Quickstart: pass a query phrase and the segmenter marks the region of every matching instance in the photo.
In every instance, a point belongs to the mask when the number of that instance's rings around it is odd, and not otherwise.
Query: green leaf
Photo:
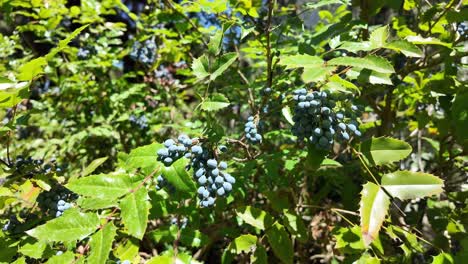
[[[94,198],[92,197],[80,196],[76,202],[80,208],[82,208],[88,210],[93,210],[109,208],[118,206],[117,205],[117,203],[115,199]]]
[[[87,259],[89,263],[106,263],[109,256],[109,253],[112,248],[113,241],[116,234],[117,229],[112,222],[108,222],[104,227],[96,233],[91,236],[89,244],[91,251]]]
[[[381,73],[373,71],[367,69],[363,69],[358,67],[355,67],[349,70],[348,70],[346,74],[348,78],[353,80],[356,79],[361,83],[382,84],[386,84],[391,85],[393,84],[390,77],[390,74],[386,73]]]
[[[219,54],[221,46],[221,44],[224,34],[224,29],[220,29],[216,31],[216,33],[211,38],[209,43],[208,44],[208,52],[213,55],[215,56]]]
[[[308,55],[306,54],[301,54],[299,55],[295,55],[285,56],[281,57],[281,58],[278,64],[287,66],[286,67],[286,69],[299,68],[317,68],[322,66],[323,65],[323,61],[320,57]]]
[[[277,222],[266,230],[266,234],[269,243],[272,249],[276,256],[280,259],[282,263],[287,263],[285,264],[293,263],[294,252],[292,242],[290,239],[288,234],[283,226]]]
[[[200,80],[205,79],[208,75],[209,77],[208,67],[209,63],[208,61],[208,57],[205,55],[202,56],[194,60],[192,64],[192,69],[193,73],[199,81]]]
[[[129,175],[125,174],[98,174],[80,178],[69,183],[65,186],[69,189],[78,194],[90,197],[105,199],[110,200],[114,200],[126,194],[138,185],[138,183],[134,183],[132,179]]]
[[[385,26],[380,27],[371,32],[369,40],[370,40],[371,45],[374,49],[384,47],[388,38],[388,26],[385,25]]]
[[[360,91],[358,87],[354,84],[353,83],[341,78],[337,75],[334,75],[329,78],[327,83],[325,84],[324,89],[329,90],[335,92],[340,91],[338,92],[353,93],[360,94]]]
[[[131,235],[139,239],[142,239],[145,233],[147,225],[150,206],[148,200],[148,193],[146,188],[142,187],[136,191],[131,193],[125,197],[120,201],[121,214],[122,220],[130,235]]]
[[[229,66],[237,59],[237,53],[233,52],[229,53],[227,53],[222,55],[219,59],[217,63],[218,67],[216,67],[216,69],[210,76],[210,80],[214,80],[218,77],[225,71],[226,71]]]
[[[18,73],[17,79],[21,81],[30,81],[35,77],[44,72],[44,68],[47,64],[47,60],[43,57],[39,57],[28,62],[20,67],[19,68],[19,75]]]
[[[468,92],[461,92],[456,95],[451,108],[453,121],[455,130],[455,136],[457,141],[464,147],[468,148],[468,109],[466,106],[466,102],[468,102]]]
[[[363,254],[359,259],[352,263],[355,264],[381,264],[380,259],[379,259],[368,254]]]
[[[250,206],[245,206],[247,207],[241,207],[236,210],[237,216],[247,223],[259,229],[264,230],[268,227],[273,223],[273,219],[271,215],[264,211]]]
[[[210,99],[206,100],[204,100],[201,104],[201,109],[205,111],[211,112],[212,111],[217,111],[225,108],[229,106],[230,104],[228,100],[225,95],[219,94],[213,94]]]
[[[444,42],[438,39],[433,37],[429,37],[425,38],[420,36],[409,36],[405,39],[409,42],[414,44],[431,45],[439,45],[451,48],[452,44]]]
[[[181,158],[168,167],[163,167],[162,171],[162,175],[178,190],[182,192],[189,193],[194,193],[196,189],[196,186],[192,178],[189,174],[186,169],[187,163],[188,165],[188,160],[184,158]]]
[[[389,61],[384,58],[373,55],[369,55],[363,58],[355,57],[340,57],[332,59],[327,62],[328,65],[344,66],[348,66],[364,68],[376,71],[382,73],[393,73],[395,72],[392,66]]]
[[[286,106],[282,108],[282,113],[285,118],[288,122],[289,123],[292,125],[294,125],[294,121],[293,120],[291,111],[290,107],[286,105]]]
[[[27,234],[41,241],[71,241],[84,239],[98,228],[100,223],[98,216],[94,213],[80,213],[76,208],[72,208],[64,212],[62,216],[51,220],[42,225],[28,231],[26,231]]]
[[[375,49],[371,44],[369,41],[354,42],[348,41],[343,41],[342,45],[338,48],[341,49],[343,49],[350,52],[355,53],[356,53],[359,51],[370,51],[374,49]]]
[[[47,60],[49,60],[59,52],[67,47],[70,42],[80,34],[83,30],[89,26],[89,24],[80,27],[75,30],[69,36],[63,40],[60,41],[58,47],[53,49],[50,53],[46,55]]]
[[[157,151],[161,148],[163,148],[163,145],[158,143],[152,143],[152,144],[139,147],[131,151],[126,158],[124,163],[119,164],[123,167],[128,171],[139,169],[145,174],[149,175],[151,173],[157,168],[162,165],[157,161]]]
[[[29,94],[28,90],[29,86],[29,82],[23,82],[14,84],[9,84],[2,86],[6,89],[1,89],[0,92],[0,107],[3,108],[8,108],[12,107],[22,101],[23,99],[28,98]]]
[[[411,199],[422,198],[428,196],[439,194],[443,191],[443,180],[434,175],[420,172],[402,171],[398,171],[386,174],[382,177],[381,184],[393,197],[396,197],[402,200]]]
[[[252,264],[269,264],[266,249],[261,245],[257,245],[257,246],[254,252],[251,256],[250,260]]]
[[[400,160],[407,157],[412,151],[412,147],[407,143],[403,141],[396,139],[387,137],[383,137],[375,138],[374,137],[361,143],[361,152],[372,164],[377,165],[389,164]]]
[[[301,76],[302,80],[306,83],[315,82],[321,82],[325,81],[328,76],[337,68],[333,67],[320,65],[316,68],[304,68],[303,72]]]
[[[31,258],[38,259],[42,258],[42,256],[47,246],[47,243],[43,241],[29,240],[29,238],[26,242],[18,251],[22,254]]]
[[[246,234],[238,237],[233,240],[229,245],[227,250],[228,250],[233,253],[237,254],[241,254],[243,252],[247,253],[253,251],[255,248],[258,238],[255,236],[250,234]]]
[[[184,263],[180,261],[181,260],[175,260],[174,257],[165,255],[163,256],[157,256],[150,259],[146,264],[169,264],[180,263]]]
[[[304,243],[308,241],[308,235],[306,226],[305,226],[303,221],[300,216],[297,215],[293,212],[289,210],[285,209],[283,212],[284,220],[285,225],[291,234],[295,236],[299,241]]]
[[[405,56],[410,57],[415,57],[419,58],[423,57],[423,54],[421,50],[415,45],[405,40],[397,40],[392,42],[385,45],[385,48],[395,50],[395,51],[403,53]]]
[[[443,252],[442,252],[435,256],[433,258],[432,264],[451,264],[455,263],[453,258],[450,254]]]
[[[346,5],[348,5],[350,1],[348,0],[318,0],[314,2],[316,3],[307,3],[306,6],[309,9],[315,9],[319,8],[323,6],[335,4]]]
[[[94,160],[84,169],[81,175],[82,176],[86,176],[92,173],[96,170],[96,168],[103,164],[108,158],[109,157],[103,157]]]
[[[60,255],[55,255],[50,258],[46,263],[47,264],[71,264],[75,262],[75,257],[73,252],[69,251],[68,251]]]
[[[360,210],[361,228],[362,236],[365,246],[367,246],[376,238],[384,220],[388,210],[390,202],[389,198],[379,186],[373,183],[369,182],[364,185],[361,193]]]
[[[119,246],[118,247],[114,249],[113,253],[117,258],[123,260],[121,261],[128,260],[132,260],[138,255],[139,249],[139,240],[136,239],[132,237],[131,236],[128,240],[123,243],[119,244]]]

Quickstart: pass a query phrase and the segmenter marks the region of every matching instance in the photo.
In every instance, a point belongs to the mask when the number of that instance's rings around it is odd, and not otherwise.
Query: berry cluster
[[[130,114],[129,120],[132,124],[136,125],[142,130],[147,129],[148,127],[148,120],[145,115],[138,117],[132,114],[131,116]]]
[[[41,193],[38,197],[37,200],[39,206],[43,212],[47,212],[51,215],[58,217],[62,215],[66,210],[72,207],[71,201],[78,199],[78,195],[74,193],[60,185],[58,185],[54,188],[49,191]]]
[[[162,188],[166,188],[168,192],[168,193],[172,194],[175,193],[176,189],[172,184],[165,179],[163,173],[156,178],[157,185],[156,186],[156,190],[161,190]]]
[[[80,60],[84,60],[90,58],[91,55],[96,54],[96,51],[94,47],[90,46],[88,47],[80,47],[77,53],[77,58]]]
[[[18,225],[20,225],[20,223],[16,216],[14,215],[13,214],[7,222],[6,222],[2,228],[2,231],[5,232],[12,232],[16,231]]]
[[[50,163],[44,164],[44,160],[40,159],[34,159],[31,157],[25,158],[19,154],[16,159],[14,165],[13,163],[14,174],[18,174],[28,176],[32,176],[38,174],[60,173],[63,170],[56,163],[55,159],[51,160]]]
[[[348,98],[341,98],[341,95],[335,94],[330,94],[324,91],[318,92],[309,92],[305,89],[299,89],[294,92],[293,98],[296,103],[293,119],[295,123],[292,129],[292,133],[300,140],[307,138],[310,143],[316,144],[319,148],[328,149],[332,146],[335,140],[347,141],[350,139],[350,135],[361,136],[356,119],[358,115],[358,108],[349,102]],[[339,105],[332,99],[346,99],[339,101]]]
[[[133,44],[132,49],[130,54],[130,58],[143,64],[148,65],[152,65],[156,58],[156,51],[157,47],[154,41],[154,40],[149,39],[143,42],[135,41]]]
[[[232,189],[232,186],[235,182],[235,178],[225,171],[227,168],[227,163],[223,161],[219,162],[215,159],[211,157],[209,152],[198,145],[192,147],[192,156],[191,165],[193,168],[195,178],[199,186],[197,192],[200,199],[200,206],[204,207],[208,207],[213,205],[217,196],[227,196]]]
[[[250,142],[252,144],[261,143],[262,139],[262,137],[258,130],[257,123],[252,115],[248,117],[248,121],[245,125],[245,126],[244,132],[246,133],[246,137],[249,143]]]
[[[178,137],[177,142],[171,139],[166,140],[164,143],[165,148],[160,149],[157,153],[159,161],[162,161],[166,166],[170,166],[174,162],[183,156],[191,160],[190,164],[187,169],[193,168],[193,176],[199,186],[198,191],[198,195],[200,199],[200,206],[205,207],[212,206],[214,203],[217,196],[227,196],[230,192],[235,181],[235,178],[225,171],[227,168],[227,163],[223,161],[219,162],[213,157],[213,153],[204,148],[198,143],[194,145],[194,142],[198,142],[198,140],[193,140],[184,135]],[[158,185],[157,189],[168,185],[162,174],[157,179]],[[220,146],[219,149],[224,152],[228,149],[224,146]]]

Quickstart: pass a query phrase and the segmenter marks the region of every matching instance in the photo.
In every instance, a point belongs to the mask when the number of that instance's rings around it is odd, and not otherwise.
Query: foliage
[[[68,0],[45,1],[0,1],[0,110],[2,121],[0,136],[0,263],[431,263],[463,263],[468,253],[467,91],[467,24],[468,4],[465,0],[441,1],[348,1],[342,0],[312,1],[200,1]]]

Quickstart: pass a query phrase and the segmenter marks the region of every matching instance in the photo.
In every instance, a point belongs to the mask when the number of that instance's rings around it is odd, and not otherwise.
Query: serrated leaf
[[[374,49],[375,49],[371,44],[369,41],[354,42],[348,41],[344,41],[340,47],[339,48],[339,49],[343,49],[350,52],[355,53],[359,51],[370,51]]]
[[[229,244],[228,249],[231,252],[236,254],[240,254],[243,252],[247,253],[253,251],[255,248],[258,238],[255,236],[250,234],[246,234],[240,236],[236,238]]]
[[[328,65],[344,66],[348,66],[364,68],[376,71],[382,73],[393,73],[395,72],[392,66],[389,61],[384,58],[372,55],[367,56],[362,58],[356,57],[340,57],[332,59],[327,62]]]
[[[47,63],[46,59],[44,57],[41,57],[34,59],[19,67],[19,73],[17,77],[18,80],[23,81],[30,81],[35,77],[40,74],[42,74]]]
[[[29,85],[24,85],[24,82],[22,85],[16,86],[14,87],[18,87],[14,89],[10,89],[2,90],[0,92],[0,108],[9,108],[14,106],[29,96]],[[30,84],[27,81],[26,84]]]
[[[303,72],[301,76],[302,80],[306,83],[315,82],[321,82],[325,81],[328,76],[337,68],[335,67],[325,66],[321,65],[316,68],[304,68]]]
[[[353,83],[341,78],[337,75],[334,75],[329,78],[327,83],[325,84],[324,89],[329,90],[335,92],[340,91],[338,92],[353,93],[360,94],[360,91],[358,87],[354,84]]]
[[[382,137],[376,138],[374,137],[361,143],[361,151],[363,154],[372,164],[377,165],[389,164],[400,160],[408,156],[412,152],[412,147],[407,143],[403,141],[397,139],[386,137]]]
[[[433,37],[429,37],[425,38],[421,36],[409,36],[405,38],[409,42],[414,44],[431,45],[439,45],[444,46],[450,48],[452,45],[450,43],[442,42],[442,41],[438,39]]]
[[[396,197],[402,200],[411,199],[422,198],[428,196],[439,194],[443,191],[443,180],[431,174],[419,172],[403,171],[397,171],[383,175],[381,182],[381,185],[394,197]]]
[[[122,220],[130,235],[131,235],[139,239],[142,239],[145,233],[147,225],[150,206],[148,200],[148,193],[146,188],[142,187],[136,191],[131,193],[125,197],[120,201],[121,214]]]
[[[57,255],[53,256],[46,262],[44,263],[49,264],[71,264],[75,262],[75,257],[73,252],[69,251],[67,251],[61,255]]]
[[[229,53],[227,53],[222,55],[219,59],[217,63],[218,67],[216,67],[216,69],[210,76],[210,80],[214,80],[218,77],[225,71],[226,71],[229,66],[237,59],[237,53],[233,52]]]
[[[271,215],[264,211],[250,206],[245,206],[247,207],[241,207],[236,210],[237,216],[239,216],[242,220],[251,225],[262,230],[264,230],[268,227],[273,223],[273,219]]]
[[[206,55],[202,55],[202,56],[194,60],[192,64],[192,69],[193,73],[196,77],[199,80],[203,79],[209,76],[208,67],[208,59]]]
[[[157,167],[162,165],[157,161],[157,151],[161,148],[163,148],[163,145],[158,143],[152,143],[152,144],[139,147],[134,149],[129,153],[124,162],[121,166],[125,168],[127,171],[139,169],[145,174],[149,174],[153,172]]]
[[[266,234],[269,243],[275,255],[280,259],[282,263],[287,263],[285,264],[293,263],[294,252],[292,242],[290,239],[288,234],[283,226],[277,222],[266,230]]]
[[[79,207],[88,210],[93,210],[109,208],[118,206],[117,205],[117,201],[112,199],[110,201],[109,199],[97,198],[90,197],[80,196],[76,202]]]
[[[129,175],[125,174],[100,174],[84,177],[70,182],[65,186],[69,189],[78,194],[90,197],[105,199],[110,200],[114,200],[126,194],[139,184],[138,183],[134,183],[132,179]]]
[[[363,69],[358,67],[355,67],[349,70],[348,70],[346,74],[348,78],[353,80],[356,79],[361,83],[382,84],[386,84],[391,85],[393,84],[390,77],[390,74],[386,73],[381,73],[373,71],[367,69]]]
[[[41,241],[71,241],[84,239],[98,228],[100,223],[98,216],[94,213],[80,213],[76,208],[72,208],[66,211],[65,211],[63,215],[57,218],[51,220],[42,225],[28,231],[26,231],[27,234]]]
[[[109,253],[112,248],[113,241],[116,234],[117,229],[112,222],[108,222],[104,227],[96,233],[91,236],[89,243],[91,251],[87,259],[89,263],[106,263],[109,256]]]
[[[231,103],[222,102],[218,102],[206,100],[201,103],[201,107],[200,108],[205,111],[211,112],[212,111],[217,111],[225,108],[229,106],[230,104]]]
[[[286,69],[299,68],[317,68],[322,66],[323,64],[323,59],[317,56],[313,56],[305,54],[301,54],[299,55],[295,55],[285,56],[281,57],[281,58],[278,64],[287,66],[286,67]]]
[[[188,165],[188,160],[184,158],[181,158],[168,167],[162,167],[162,175],[178,190],[182,192],[188,193],[192,193],[196,191],[196,186],[192,178],[189,174],[186,169],[187,163]]]
[[[374,183],[368,182],[363,187],[361,194],[360,208],[361,230],[363,239],[366,246],[367,246],[376,238],[384,220],[388,210],[390,202],[390,199],[380,187]]]
[[[442,252],[437,255],[438,256],[433,256],[433,259],[432,264],[451,264],[455,263],[453,258],[450,254],[443,252]]]
[[[266,250],[262,245],[257,245],[257,246],[254,252],[251,256],[250,260],[252,264],[268,264],[268,258]]]
[[[383,47],[385,45],[388,38],[388,28],[385,24],[385,26],[380,27],[371,32],[369,40],[370,40],[371,45],[374,49]]]
[[[284,221],[285,225],[291,234],[295,236],[299,241],[304,243],[308,241],[308,236],[307,229],[305,226],[303,221],[300,216],[297,215],[289,210],[285,209],[283,212],[284,217],[285,217]]]
[[[291,110],[289,106],[286,106],[282,108],[282,113],[285,118],[288,122],[289,123],[292,125],[294,125],[295,122],[293,120]]]
[[[107,157],[103,157],[94,160],[84,169],[81,175],[82,176],[86,176],[92,173],[109,158]]]
[[[37,240],[29,241],[29,238],[26,242],[18,251],[22,254],[31,258],[38,259],[42,258],[43,253],[47,247],[47,243],[44,241],[35,241]]]
[[[131,237],[125,242],[124,243],[120,243],[118,247],[113,251],[114,256],[115,256],[123,261],[124,260],[131,260],[135,258],[138,254],[139,250],[139,240]]]
[[[218,55],[220,51],[222,39],[223,39],[224,31],[223,29],[220,29],[216,31],[216,32],[212,37],[211,35],[210,41],[208,44],[208,52],[213,55]]]
[[[68,37],[63,40],[59,41],[59,45],[46,55],[47,60],[49,60],[59,52],[68,46],[69,43],[80,34],[83,30],[89,26],[89,23],[88,25],[80,26],[82,27],[78,28],[68,35]]]
[[[405,56],[410,57],[414,57],[421,58],[423,55],[422,51],[415,45],[405,40],[397,40],[392,42],[385,45],[385,48],[395,50],[395,51],[403,53]]]

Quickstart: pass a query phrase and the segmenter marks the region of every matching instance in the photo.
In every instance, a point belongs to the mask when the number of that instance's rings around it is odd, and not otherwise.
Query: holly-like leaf
[[[44,68],[47,64],[47,60],[43,57],[39,57],[30,61],[23,65],[19,68],[19,73],[17,77],[18,80],[23,81],[30,81],[35,77],[44,72]]]
[[[273,225],[266,230],[266,234],[269,243],[272,249],[275,254],[281,261],[281,262],[286,264],[293,263],[294,252],[292,242],[290,239],[288,234],[283,226],[276,221]]]
[[[205,111],[211,112],[212,111],[217,111],[225,108],[229,106],[230,104],[228,99],[224,95],[220,94],[214,94],[208,100],[204,100],[201,104],[200,108]]]
[[[47,247],[47,243],[44,241],[38,241],[34,239],[31,238],[31,240],[28,239],[26,242],[18,251],[22,254],[31,258],[38,259],[42,258],[43,253]]]
[[[157,167],[161,165],[157,160],[157,151],[161,148],[163,148],[163,145],[158,143],[153,143],[149,145],[142,146],[132,150],[125,158],[123,162],[122,161],[120,165],[128,171],[139,169],[145,174],[149,174],[154,171]]]
[[[410,57],[415,57],[419,58],[423,56],[423,54],[421,50],[415,45],[405,40],[396,40],[385,45],[385,48],[395,50],[395,51],[403,53],[405,56]]]
[[[390,163],[395,162],[407,157],[412,151],[412,147],[407,143],[403,141],[397,139],[386,137],[382,137],[374,138],[364,141],[361,145],[361,151],[363,154],[372,164],[377,165],[389,164]]]
[[[120,201],[121,214],[122,220],[130,235],[131,235],[139,239],[142,239],[146,230],[147,225],[150,206],[148,200],[148,193],[146,188],[142,187],[136,191],[131,193],[125,197]]]
[[[112,248],[113,241],[116,234],[117,229],[112,222],[108,222],[104,227],[96,233],[91,236],[89,244],[91,251],[87,259],[89,263],[106,263],[107,259],[108,259],[109,253]]]
[[[273,219],[271,215],[264,211],[250,206],[245,206],[247,207],[242,207],[236,210],[237,215],[243,220],[247,223],[253,226],[262,230],[264,230],[268,227],[273,223]]]
[[[383,47],[386,43],[388,36],[388,28],[385,24],[385,26],[380,27],[371,32],[369,40],[371,45],[374,49]]]
[[[81,174],[81,176],[86,176],[92,173],[109,158],[107,157],[103,157],[94,160],[85,168]]]
[[[113,200],[124,195],[129,192],[139,184],[134,182],[128,174],[99,174],[85,177],[69,182],[66,186],[69,189],[78,194],[90,197],[99,198],[110,200]]]
[[[443,191],[443,180],[438,177],[431,174],[419,172],[403,171],[397,171],[390,173],[386,174],[382,177],[381,184],[393,197],[396,197],[402,200],[411,199],[422,198],[428,196],[439,194]]]
[[[73,252],[69,251],[66,252],[60,255],[56,255],[52,257],[46,262],[44,263],[49,264],[71,264],[75,262],[75,257]]]
[[[393,73],[395,72],[392,66],[389,61],[384,58],[373,55],[369,55],[363,58],[355,57],[340,57],[332,59],[327,62],[328,65],[347,66],[358,67],[367,69],[382,73]]]
[[[281,57],[280,61],[278,64],[287,66],[286,67],[286,69],[299,68],[318,68],[322,66],[323,64],[323,59],[317,56],[313,56],[305,54],[301,54],[299,55],[293,55]]]
[[[82,240],[88,236],[98,228],[100,223],[98,216],[94,213],[81,213],[76,209],[72,208],[64,212],[62,216],[51,220],[42,225],[28,231],[26,231],[27,234],[41,241],[67,241]]]
[[[390,202],[390,199],[380,187],[373,183],[369,182],[364,185],[361,194],[360,208],[361,228],[362,235],[365,245],[367,246],[376,238],[384,220],[388,210]]]
[[[319,66],[315,68],[304,68],[302,75],[301,74],[302,79],[305,83],[316,82],[321,82],[325,81],[328,76],[337,68],[333,67],[320,65],[321,66]]]
[[[255,248],[258,238],[255,236],[250,234],[246,234],[238,237],[233,240],[229,245],[227,249],[228,250],[233,253],[238,254],[242,253],[243,252],[247,253],[253,251]]]
[[[188,165],[188,160],[184,158],[181,158],[168,167],[163,167],[162,171],[162,175],[164,175],[164,178],[168,180],[176,189],[182,192],[189,193],[194,193],[196,189],[196,186],[192,178],[189,174],[186,169],[187,163]]]
[[[414,44],[431,45],[439,45],[444,46],[449,48],[453,45],[452,44],[444,42],[438,39],[433,37],[429,37],[425,38],[420,36],[409,36],[405,39],[409,42],[410,42]]]
[[[209,76],[208,67],[208,57],[205,55],[202,56],[194,60],[192,64],[192,70],[197,79],[200,80],[204,79]]]
[[[210,76],[210,80],[214,80],[218,77],[225,71],[226,71],[229,66],[237,59],[237,53],[233,52],[229,53],[227,53],[222,55],[219,59],[217,63],[217,65],[219,65],[216,69]]]
[[[139,242],[140,241],[135,238],[131,237],[123,243],[119,244],[119,246],[113,250],[113,255],[122,260],[122,261],[127,260],[132,260],[136,258],[138,254],[139,250]]]

